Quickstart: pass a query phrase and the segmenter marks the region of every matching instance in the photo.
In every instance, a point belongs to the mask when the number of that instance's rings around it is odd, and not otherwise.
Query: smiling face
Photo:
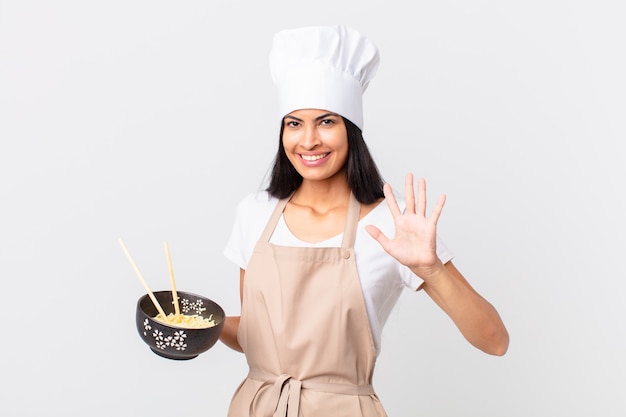
[[[303,180],[325,180],[333,177],[343,171],[348,155],[348,138],[345,123],[340,115],[325,110],[313,109],[303,109],[294,111],[285,116],[283,122],[284,126],[282,140],[286,155],[294,167],[303,178]]]

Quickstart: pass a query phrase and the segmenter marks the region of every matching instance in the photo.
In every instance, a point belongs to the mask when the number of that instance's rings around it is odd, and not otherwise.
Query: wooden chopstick
[[[144,287],[149,296],[157,310],[163,317],[165,319],[167,316],[156,298],[150,289],[145,280],[138,267],[131,256],[121,238],[120,237],[119,242],[127,257]]]
[[[175,309],[175,315],[178,316],[180,315],[180,310],[178,297],[177,293],[175,280],[171,258],[169,249],[167,241],[164,243],[166,255],[167,260],[168,264],[170,279],[172,291],[172,297]]]

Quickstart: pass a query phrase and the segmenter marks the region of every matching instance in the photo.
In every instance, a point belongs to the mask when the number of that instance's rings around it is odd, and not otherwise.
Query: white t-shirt
[[[395,226],[387,204],[383,201],[359,221],[354,248],[356,256],[356,263],[376,350],[380,353],[380,345],[382,329],[399,297],[404,286],[415,290],[424,282],[408,268],[386,253],[382,247],[364,228],[368,224],[376,225],[387,237],[395,236]],[[265,191],[247,195],[237,206],[235,222],[228,242],[224,250],[224,255],[241,268],[245,270],[255,247],[279,199],[270,197]],[[281,216],[269,243],[285,246],[314,247],[340,247],[343,234],[338,235],[322,242],[312,243],[299,240],[292,234]],[[437,255],[444,264],[454,256],[437,236]],[[398,198],[398,205],[404,211],[404,201]]]

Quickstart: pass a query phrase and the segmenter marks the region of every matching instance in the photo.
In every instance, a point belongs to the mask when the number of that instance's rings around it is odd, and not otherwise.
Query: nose
[[[307,150],[312,150],[316,147],[321,143],[319,135],[315,126],[310,125],[305,127],[301,140],[301,146]]]

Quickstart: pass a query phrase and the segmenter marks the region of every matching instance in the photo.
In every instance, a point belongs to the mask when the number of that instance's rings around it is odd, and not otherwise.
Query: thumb
[[[386,245],[389,241],[389,240],[379,228],[373,225],[368,225],[366,226],[365,227],[366,231],[377,241],[384,247],[386,247]]]

